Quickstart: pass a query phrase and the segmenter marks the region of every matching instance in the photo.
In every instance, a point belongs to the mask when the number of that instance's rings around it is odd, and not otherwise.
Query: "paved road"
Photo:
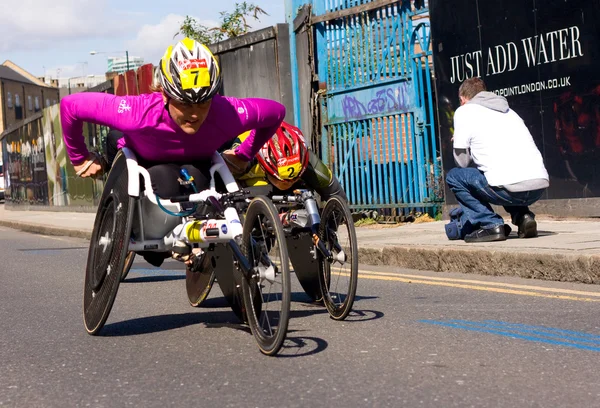
[[[171,261],[160,271],[136,261],[127,281],[122,284],[111,315],[100,337],[87,336],[82,323],[82,291],[87,242],[73,238],[47,237],[0,228],[0,406],[21,407],[161,407],[168,406],[239,407],[400,407],[600,407],[600,317],[600,287],[471,275],[433,273],[366,267],[362,270],[355,312],[347,322],[330,321],[323,309],[309,304],[298,286],[295,290],[289,338],[279,358],[261,356],[249,332],[237,321],[215,289],[204,308],[193,309],[187,303],[181,266]]]

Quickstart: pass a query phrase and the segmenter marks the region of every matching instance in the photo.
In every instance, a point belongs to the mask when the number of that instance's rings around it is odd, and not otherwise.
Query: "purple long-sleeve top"
[[[285,115],[285,106],[275,101],[256,98],[241,99],[214,95],[207,119],[194,135],[186,134],[170,116],[164,104],[161,92],[136,96],[118,96],[101,93],[80,93],[64,97],[60,103],[62,129],[68,156],[74,165],[82,164],[88,158],[89,154],[82,135],[83,121],[107,126],[124,133],[124,138],[119,143],[119,147],[128,146],[141,158],[151,162],[180,162],[201,160],[210,158],[215,151],[244,132],[252,130],[251,134],[236,150],[236,155],[248,161],[252,159],[280,125]]]

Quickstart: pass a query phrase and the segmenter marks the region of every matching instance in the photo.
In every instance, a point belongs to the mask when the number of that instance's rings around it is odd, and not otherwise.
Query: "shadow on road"
[[[203,301],[199,307],[200,309],[205,308],[209,309],[230,308],[229,304],[224,296],[218,296],[210,298],[209,298]]]
[[[276,357],[281,358],[285,358],[300,357],[317,354],[323,351],[328,347],[328,343],[323,339],[315,337],[300,336],[294,337],[289,334],[285,341],[282,348]]]
[[[151,276],[128,277],[120,284],[127,283],[142,283],[159,282],[179,280],[185,280],[185,275],[155,275]]]
[[[348,322],[352,323],[357,322],[362,322],[376,320],[381,318],[385,315],[383,312],[372,310],[363,310],[353,309],[344,321],[344,322]]]
[[[170,314],[138,318],[106,325],[98,335],[107,337],[118,336],[129,336],[153,333],[175,329],[198,324],[203,324],[208,328],[214,328],[229,327],[250,333],[250,330],[246,327],[242,326],[233,312],[227,312],[216,311],[209,313],[196,313]]]

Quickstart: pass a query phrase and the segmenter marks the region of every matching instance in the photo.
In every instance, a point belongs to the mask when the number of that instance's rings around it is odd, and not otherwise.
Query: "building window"
[[[33,110],[33,104],[32,97],[30,96],[28,96],[28,110],[31,111]]]
[[[50,106],[50,99],[48,98],[47,97],[45,103],[47,108],[48,107]]]
[[[39,97],[37,96],[36,95],[34,99],[35,106],[35,110],[37,113],[40,109]]]
[[[20,96],[19,94],[15,94],[15,117],[18,121],[19,120],[23,118],[23,110],[21,106]]]
[[[10,110],[11,109],[13,108],[12,95],[10,92],[7,92],[7,106]]]

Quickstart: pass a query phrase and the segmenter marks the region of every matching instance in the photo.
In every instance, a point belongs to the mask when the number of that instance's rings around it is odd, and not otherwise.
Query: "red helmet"
[[[309,157],[307,145],[301,131],[297,128],[283,121],[281,125],[277,130],[274,136],[262,147],[257,156],[258,161],[265,172],[269,175],[281,181],[293,181],[299,178],[305,170],[308,164]]]

